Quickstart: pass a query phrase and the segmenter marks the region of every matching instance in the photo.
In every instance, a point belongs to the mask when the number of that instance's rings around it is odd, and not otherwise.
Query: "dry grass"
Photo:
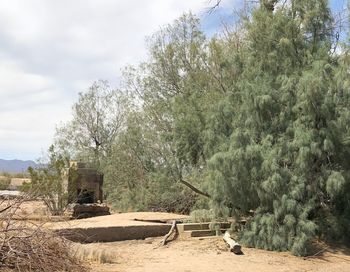
[[[100,264],[109,264],[116,263],[117,259],[117,258],[116,254],[106,249],[100,248],[93,244],[75,244],[72,249],[73,251],[73,255],[79,260],[83,262],[95,263]]]

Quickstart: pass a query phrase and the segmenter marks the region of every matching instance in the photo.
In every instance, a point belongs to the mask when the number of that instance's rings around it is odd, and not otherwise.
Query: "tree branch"
[[[209,8],[208,12],[209,14],[213,13],[215,9],[216,9],[220,6],[221,0],[216,0],[216,2],[213,6]],[[212,1],[213,0],[208,1],[211,3]]]
[[[208,193],[204,192],[193,186],[193,185],[182,179],[179,180],[179,181],[186,186],[196,193],[209,198],[211,197]]]

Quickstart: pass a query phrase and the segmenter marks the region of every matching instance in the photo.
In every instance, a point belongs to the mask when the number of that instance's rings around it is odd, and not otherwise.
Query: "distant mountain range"
[[[19,173],[26,172],[28,167],[34,167],[38,165],[33,161],[29,160],[28,161],[18,160],[6,160],[0,159],[0,172]]]

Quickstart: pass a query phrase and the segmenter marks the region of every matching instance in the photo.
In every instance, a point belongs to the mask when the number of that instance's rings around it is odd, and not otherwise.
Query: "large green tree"
[[[332,16],[326,0],[293,0],[284,5],[277,6],[279,1],[263,1],[259,7],[254,9],[252,16],[245,20],[246,38],[245,56],[243,60],[243,72],[233,93],[233,104],[235,115],[232,121],[232,130],[226,150],[213,154],[209,164],[209,182],[216,210],[244,214],[253,209],[255,213],[241,239],[251,245],[261,248],[279,250],[290,250],[299,255],[305,254],[307,243],[315,234],[337,236],[346,233],[349,223],[349,165],[350,153],[349,146],[344,140],[349,132],[349,91],[342,83],[348,76],[340,55],[334,52]],[[339,75],[339,69],[344,73]]]
[[[141,112],[138,123],[142,125],[143,134],[147,148],[153,155],[154,166],[161,172],[166,172],[168,177],[175,182],[179,182],[202,195],[208,195],[189,181],[193,168],[197,168],[205,163],[202,132],[205,126],[204,109],[205,103],[202,102],[207,99],[208,83],[206,69],[205,37],[199,29],[199,21],[192,14],[187,14],[178,19],[175,23],[164,28],[149,39],[149,44],[151,59],[143,64],[136,70],[129,70],[127,77],[128,87],[142,103]]]

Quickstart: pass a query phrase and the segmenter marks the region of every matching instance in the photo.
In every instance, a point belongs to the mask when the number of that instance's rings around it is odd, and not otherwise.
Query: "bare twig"
[[[212,13],[220,6],[221,0],[216,0],[213,6],[211,6],[208,10],[208,14],[211,14]],[[209,3],[211,3],[214,1],[210,0]]]
[[[0,210],[0,269],[8,269],[18,271],[42,271],[46,272],[53,271],[87,271],[87,269],[81,265],[73,255],[71,251],[71,242],[47,229],[44,228],[42,224],[36,224],[26,220],[16,220],[15,216],[19,209],[21,204],[29,198],[23,197],[12,200],[8,200],[8,204],[3,201],[1,204],[6,206]]]

